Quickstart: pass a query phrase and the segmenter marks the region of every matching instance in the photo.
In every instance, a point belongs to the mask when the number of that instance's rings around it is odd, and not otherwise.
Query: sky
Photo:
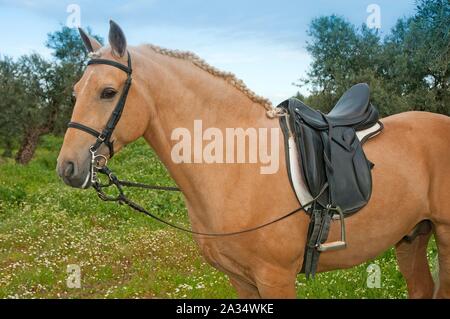
[[[308,40],[307,29],[312,19],[321,16],[335,14],[342,16],[359,27],[373,17],[373,3],[379,7],[379,24],[381,35],[386,35],[399,18],[412,15],[415,8],[415,0],[280,0],[276,1],[256,0],[148,0],[110,1],[64,0],[0,0],[0,25],[1,33],[0,54],[15,57],[35,51],[50,58],[50,52],[44,45],[48,33],[60,29],[62,25],[72,25],[77,15],[73,13],[73,8],[79,7],[79,22],[83,28],[89,27],[97,34],[106,39],[109,26],[109,19],[116,21],[124,30],[129,45],[138,45],[144,43],[151,43],[168,48],[193,51],[209,63],[223,70],[233,72],[240,78],[255,92],[270,99],[275,105],[296,93],[300,89],[292,84],[305,75],[312,60],[305,48]],[[308,88],[301,88],[301,93],[308,94]]]

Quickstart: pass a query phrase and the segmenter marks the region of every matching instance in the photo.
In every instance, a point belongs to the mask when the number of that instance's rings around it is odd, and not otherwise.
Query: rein
[[[128,198],[125,194],[123,188],[129,187],[176,192],[182,192],[178,187],[158,186],[121,180],[107,167],[108,160],[106,156],[96,153],[103,143],[109,148],[109,159],[114,155],[114,148],[113,143],[110,139],[115,128],[121,117],[132,81],[132,76],[131,57],[128,51],[128,67],[122,64],[111,60],[101,59],[93,59],[88,62],[88,65],[101,64],[112,66],[117,68],[127,73],[127,78],[120,98],[105,127],[101,132],[79,123],[75,122],[69,122],[67,127],[77,129],[96,137],[96,142],[90,146],[89,151],[91,155],[90,174],[90,181],[92,186],[96,191],[99,198],[104,201],[111,202],[117,202],[120,204],[125,204],[131,208],[175,229],[191,234],[212,237],[222,237],[238,235],[254,231],[268,226],[291,216],[303,210],[306,212],[306,208],[315,203],[328,187],[326,183],[317,196],[307,203],[278,218],[258,226],[238,231],[222,233],[211,233],[199,232],[188,229],[162,219]],[[109,195],[102,190],[113,186],[116,188],[119,194],[116,196]],[[108,180],[108,184],[102,184],[97,174],[102,174],[107,176]]]
[[[312,204],[321,196],[328,186],[327,184],[325,185],[317,196],[307,203],[278,218],[258,226],[238,231],[222,233],[211,233],[199,232],[188,229],[162,219],[128,198],[123,191],[123,187],[136,187],[145,189],[181,192],[179,188],[174,187],[158,186],[119,180],[108,167],[104,166],[98,170],[98,172],[107,176],[109,180],[109,184],[101,184],[97,181],[92,187],[96,190],[98,197],[104,201],[118,202],[120,204],[125,204],[135,210],[153,218],[154,219],[164,224],[181,231],[192,234],[213,237],[221,237],[232,236],[252,232],[270,225],[287,218],[302,210],[306,210],[306,208]],[[115,186],[119,193],[118,196],[107,195],[102,189]]]
[[[124,192],[123,187],[134,187],[153,190],[159,190],[177,192],[182,192],[178,187],[157,186],[120,180],[108,167],[104,166],[96,170],[97,172],[106,175],[109,180],[108,184],[101,184],[98,180],[92,185],[100,199],[104,201],[117,202],[120,204],[125,204],[135,210],[149,216],[162,223],[178,230],[191,234],[212,237],[221,237],[232,236],[252,232],[270,225],[287,218],[296,213],[305,209],[312,204],[321,196],[328,186],[326,183],[317,196],[307,203],[278,218],[258,226],[238,231],[222,233],[211,233],[199,232],[188,229],[167,221],[157,216],[144,208],[127,197]],[[105,193],[102,189],[115,186],[119,193],[117,196],[112,196]]]

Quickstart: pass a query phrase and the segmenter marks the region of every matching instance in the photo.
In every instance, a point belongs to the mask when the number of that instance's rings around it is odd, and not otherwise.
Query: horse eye
[[[117,93],[117,91],[111,88],[107,88],[103,90],[101,94],[101,99],[112,99]]]

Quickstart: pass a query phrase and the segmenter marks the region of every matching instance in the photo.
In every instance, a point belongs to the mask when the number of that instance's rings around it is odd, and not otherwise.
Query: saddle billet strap
[[[325,208],[314,208],[311,212],[311,217],[305,250],[304,260],[302,270],[305,274],[307,280],[309,277],[314,278],[316,273],[319,259],[321,251],[318,250],[319,245],[325,243],[328,237],[331,222],[333,214],[329,209]]]
[[[317,209],[315,207],[310,210],[310,222],[308,230],[307,241],[305,248],[304,259],[302,269],[306,276],[306,278],[309,278],[312,268],[315,253],[316,249],[316,240],[318,236],[320,230],[320,226],[322,218],[322,211]],[[311,276],[314,277],[314,275]]]

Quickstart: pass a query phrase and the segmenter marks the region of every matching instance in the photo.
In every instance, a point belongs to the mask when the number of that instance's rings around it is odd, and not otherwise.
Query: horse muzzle
[[[91,181],[90,174],[91,176],[90,168],[90,162],[87,160],[81,165],[74,161],[66,160],[58,161],[57,168],[57,172],[59,176],[64,182],[67,185],[72,187],[77,188],[85,189],[91,187]]]

